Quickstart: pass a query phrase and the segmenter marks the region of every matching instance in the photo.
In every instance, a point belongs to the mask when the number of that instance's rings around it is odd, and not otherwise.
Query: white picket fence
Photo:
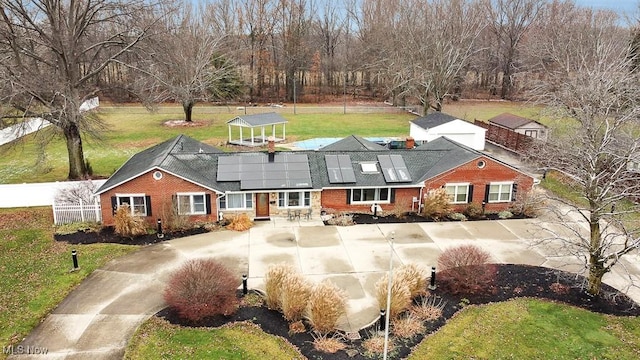
[[[53,207],[54,224],[58,225],[77,222],[101,222],[101,213],[99,201],[91,204],[85,204],[81,201],[77,204],[56,204],[54,201]]]

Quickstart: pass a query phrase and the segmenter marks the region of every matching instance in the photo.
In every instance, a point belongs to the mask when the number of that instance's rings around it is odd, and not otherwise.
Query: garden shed
[[[272,138],[276,142],[284,141],[286,137],[286,126],[287,120],[278,114],[273,112],[268,113],[237,116],[227,122],[228,128],[228,143],[236,145],[247,146],[262,146],[267,144],[268,138]],[[281,127],[281,137],[277,137],[277,127]],[[234,137],[233,127],[239,129]],[[267,136],[268,128],[270,128],[270,134]]]

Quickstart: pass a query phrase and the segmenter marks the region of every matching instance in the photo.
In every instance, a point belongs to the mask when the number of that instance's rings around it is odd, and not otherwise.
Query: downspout
[[[227,193],[225,193],[221,196],[216,196],[216,218],[219,222],[221,220],[220,217],[221,212],[220,211],[220,199],[223,198],[227,196]]]
[[[422,207],[423,193],[424,188],[424,184],[423,182],[423,186],[420,187],[418,202],[418,208],[417,212],[419,215]]]

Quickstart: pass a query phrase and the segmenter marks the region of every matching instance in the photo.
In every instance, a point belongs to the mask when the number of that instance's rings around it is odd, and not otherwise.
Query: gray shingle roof
[[[529,123],[534,122],[538,123],[537,121],[530,119],[522,117],[509,113],[503,113],[488,120],[488,122],[496,124],[505,127],[509,129],[516,129],[520,127]]]
[[[307,154],[312,189],[332,188],[422,186],[424,181],[460,166],[481,156],[489,156],[448,139],[441,137],[411,150],[399,149],[390,150],[375,144],[378,148],[370,149],[345,150],[340,149],[317,151],[300,151],[295,154]],[[136,154],[111,176],[96,193],[101,193],[132,179],[154,168],[158,168],[177,175],[202,186],[220,192],[241,191],[241,181],[216,181],[219,158],[226,156],[252,156],[267,157],[266,152],[225,153],[217,149],[182,135]],[[359,163],[366,162],[376,162],[379,171],[378,155],[400,155],[407,167],[411,182],[387,183],[382,172],[373,173],[363,172]],[[330,183],[326,165],[326,155],[349,155],[356,179],[356,183]],[[357,137],[352,136],[342,140],[348,145],[353,145],[353,141],[360,143]]]
[[[211,166],[209,160],[213,158],[217,158],[217,155],[223,153],[221,150],[209,145],[203,143],[184,135],[180,135],[176,137],[154,146],[134,155],[113,174],[100,188],[96,190],[97,194],[104,192],[116,186],[155,168],[159,168],[179,175],[194,182],[207,186],[206,168]],[[205,163],[206,166],[201,166]]]
[[[459,119],[455,117],[441,112],[434,112],[425,116],[412,120],[411,122],[420,127],[424,129],[429,129],[449,122],[457,119]]]
[[[254,127],[286,123],[288,121],[278,114],[274,112],[271,113],[267,113],[246,115],[241,115],[234,118],[228,121],[227,120],[227,124],[234,123],[232,124]]]
[[[331,144],[325,146],[319,149],[319,151],[368,151],[383,150],[387,149],[386,147],[365,139],[359,136],[355,135],[351,135]]]

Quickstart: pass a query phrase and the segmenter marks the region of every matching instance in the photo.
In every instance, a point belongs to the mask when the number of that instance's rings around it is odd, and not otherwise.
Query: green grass
[[[107,106],[102,108],[99,115],[108,127],[99,140],[83,136],[85,157],[91,164],[96,177],[108,177],[135,153],[180,134],[184,134],[215,146],[222,146],[227,142],[228,132],[226,122],[241,113],[232,107],[195,106],[193,120],[202,126],[171,128],[163,125],[166,121],[183,119],[181,106],[163,106],[153,113],[141,106]],[[341,107],[331,108],[335,113],[329,113],[318,107],[299,106],[300,112],[294,116],[291,108],[277,109],[289,122],[286,127],[287,142],[319,137],[341,137],[354,134],[364,136],[389,136],[406,137],[409,132],[409,122],[416,117],[407,113],[342,113]],[[45,145],[40,144],[40,136],[31,134],[16,146],[4,145],[0,147],[0,183],[42,182],[65,180],[68,170],[66,149],[63,137],[59,135]],[[470,120],[476,118],[484,120],[504,112],[510,112],[545,122],[547,118],[541,115],[540,108],[528,104],[497,101],[461,101],[447,104],[443,111]],[[46,158],[38,157],[41,147],[45,148]],[[50,128],[44,131],[49,134],[56,129]]]
[[[297,349],[285,340],[265,333],[256,325],[249,323],[236,323],[214,329],[206,328],[185,328],[170,324],[165,320],[155,317],[150,317],[136,332],[125,353],[125,359],[200,359],[255,360],[270,359],[279,360],[304,359]]]
[[[3,345],[14,344],[20,341],[77,285],[94,270],[110,260],[137,249],[138,247],[110,244],[74,245],[54,241],[52,237],[52,217],[50,208],[32,208],[28,209],[0,209],[0,290],[0,341]],[[80,270],[72,272],[71,249],[77,250]]]
[[[545,301],[530,299],[517,299],[490,305],[469,307],[465,309],[435,334],[427,338],[414,350],[409,359],[574,359],[637,359],[640,355],[640,324],[636,318],[613,317],[594,313],[574,307]]]

